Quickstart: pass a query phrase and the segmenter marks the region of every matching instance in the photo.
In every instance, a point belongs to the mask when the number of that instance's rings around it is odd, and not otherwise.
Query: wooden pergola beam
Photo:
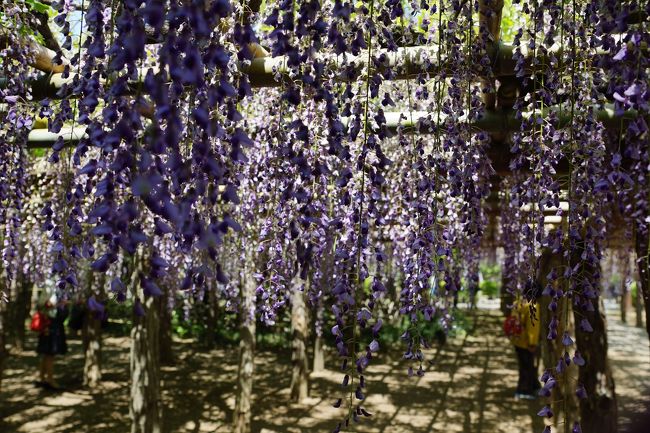
[[[54,61],[57,55],[55,51],[51,50],[24,36],[16,36],[9,33],[4,29],[0,34],[0,46],[10,45],[19,46],[26,46],[33,54],[33,58],[29,65],[40,71],[50,74],[60,75],[64,70],[67,62],[64,58],[63,63],[58,63]],[[2,82],[0,78],[0,87],[3,87]]]
[[[474,131],[499,132],[515,132],[521,130],[522,122],[529,119],[534,115],[546,118],[553,114],[557,119],[556,128],[568,127],[572,121],[571,111],[566,107],[551,107],[535,113],[529,112],[522,113],[521,119],[516,117],[515,112],[504,112],[486,111],[481,118],[471,122],[471,127]],[[400,130],[404,133],[433,134],[437,131],[444,133],[446,126],[445,122],[447,117],[443,113],[418,112],[388,112],[384,114],[386,121],[386,128],[389,133],[396,133]],[[42,129],[36,129],[31,131],[28,138],[28,147],[33,148],[46,148],[50,146],[61,136],[67,144],[72,145],[83,137],[85,133],[85,127],[80,125],[73,128],[69,127],[63,128],[60,133],[55,133]],[[594,118],[606,126],[619,126],[624,123],[637,118],[638,114],[635,110],[627,110],[620,116],[616,115],[613,104],[608,104],[604,106],[593,106]],[[462,116],[454,121],[461,124],[468,122],[467,116]],[[352,119],[344,116],[341,120],[343,124],[347,128]]]
[[[500,36],[502,12],[504,4],[503,0],[479,0],[479,16],[480,28],[487,30],[490,43],[494,44],[500,42]],[[487,109],[494,109],[496,105],[496,91],[489,91],[482,95],[484,103]],[[483,79],[482,81],[485,88],[494,88],[494,80]]]
[[[504,5],[504,0],[479,0],[479,20],[480,26],[485,28],[488,32],[492,41],[496,42],[500,40],[500,33],[502,13]]]
[[[378,65],[380,73],[390,80],[400,80],[417,78],[421,74],[435,74],[448,67],[445,59],[441,65],[437,64],[437,50],[435,46],[400,47],[397,51],[382,50],[378,55],[381,60]],[[284,56],[255,58],[249,65],[240,69],[247,75],[253,88],[279,87],[284,80],[290,80],[289,75],[294,71],[288,65],[288,59]],[[516,76],[515,61],[512,57],[516,47],[498,42],[487,46],[487,54],[492,60],[492,73],[498,78]],[[74,81],[76,74],[71,74],[66,79],[60,74],[55,73],[43,76],[31,82],[32,95],[35,99],[65,97],[74,95],[58,95],[59,90],[66,84],[70,85]],[[348,55],[345,67],[334,56],[326,56],[321,59],[328,64],[338,65],[339,71],[338,79],[345,82],[358,80],[367,70],[367,57]],[[533,59],[525,46],[521,48],[522,54],[527,58],[520,73],[529,74],[533,72]],[[540,72],[551,63],[548,55],[543,55],[536,58],[535,71]],[[475,74],[478,76],[486,75],[483,67],[477,61]],[[562,48],[558,45],[550,50],[551,54],[558,56],[562,54]],[[0,76],[0,89],[6,86],[6,78]],[[140,83],[132,82],[133,92]],[[612,54],[607,51],[595,54]],[[278,81],[277,76],[283,77]]]

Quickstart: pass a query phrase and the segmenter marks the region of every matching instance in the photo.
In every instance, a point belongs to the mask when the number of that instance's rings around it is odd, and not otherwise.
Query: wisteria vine
[[[648,65],[650,6],[634,0],[534,0],[506,2],[523,15],[513,41],[502,41],[484,25],[504,7],[502,1],[369,1],[89,0],[52,2],[52,6],[15,0],[1,6],[2,33],[1,79],[0,188],[3,270],[10,281],[16,269],[32,269],[32,279],[46,280],[41,268],[50,267],[59,293],[67,298],[81,291],[78,274],[85,268],[106,276],[107,288],[92,293],[91,309],[102,310],[106,301],[133,299],[135,315],[145,315],[145,299],[169,295],[169,286],[188,294],[214,292],[235,312],[243,301],[249,318],[272,326],[291,300],[297,283],[316,312],[318,333],[331,330],[341,365],[343,392],[333,404],[346,409],[335,432],[370,414],[362,405],[366,391],[365,373],[379,349],[378,337],[391,301],[410,324],[403,338],[408,375],[425,375],[424,349],[429,345],[421,332],[432,320],[449,327],[454,297],[462,290],[476,290],[480,247],[494,200],[498,202],[505,288],[513,298],[532,299],[544,251],[561,256],[561,263],[548,270],[542,294],[550,299],[546,338],[565,347],[542,377],[544,398],[569,382],[587,410],[602,397],[582,368],[587,362],[578,349],[598,322],[599,264],[609,231],[608,218],[623,217],[633,229],[627,236],[648,236],[650,159]],[[54,17],[60,46],[49,61],[63,70],[37,74],[40,38],[33,22],[34,8],[43,6]],[[56,138],[48,150],[49,168],[32,175],[43,156],[30,154],[31,134],[40,121]],[[244,281],[254,281],[254,296],[244,296]],[[48,242],[49,255],[40,255],[33,245]],[[581,367],[579,377],[568,377],[570,363]],[[549,212],[561,217],[561,224],[547,224]],[[552,419],[554,410],[548,405],[538,414]],[[508,103],[506,88],[516,95]],[[582,431],[576,419],[572,432]]]

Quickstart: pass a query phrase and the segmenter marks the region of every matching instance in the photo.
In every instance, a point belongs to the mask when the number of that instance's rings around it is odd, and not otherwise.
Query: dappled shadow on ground
[[[426,356],[433,361],[424,377],[407,377],[407,366],[398,353],[382,353],[370,364],[365,407],[374,415],[354,426],[353,431],[373,433],[412,432],[541,432],[544,423],[535,414],[544,402],[515,401],[512,396],[517,377],[516,362],[512,349],[500,334],[501,317],[497,311],[480,311],[472,315],[473,329],[467,334],[449,340],[443,348],[428,350]],[[17,354],[9,361],[0,401],[0,431],[97,432],[124,432],[129,430],[128,407],[128,338],[106,338],[105,343],[105,374],[101,388],[94,393],[82,388],[79,378],[83,363],[79,341],[71,340],[71,352],[58,364],[58,376],[66,391],[60,394],[52,394],[35,388],[37,358],[32,352]],[[189,341],[176,342],[177,364],[162,369],[164,432],[229,432],[234,402],[237,350],[233,348],[203,351]],[[310,398],[301,404],[289,403],[290,355],[288,351],[261,351],[256,359],[253,432],[330,432],[345,410],[332,408],[333,401],[343,395],[339,384],[343,376],[334,369],[311,375]],[[650,377],[647,361],[640,374],[633,361],[629,365],[621,358],[621,381],[625,382],[626,368],[637,369],[634,386]],[[621,405],[626,411],[635,405],[625,403],[635,395],[625,393],[630,386],[617,383],[617,391],[622,392]],[[336,364],[335,359],[328,359],[330,368]],[[612,338],[619,338],[617,329]],[[647,350],[647,339],[642,342]]]

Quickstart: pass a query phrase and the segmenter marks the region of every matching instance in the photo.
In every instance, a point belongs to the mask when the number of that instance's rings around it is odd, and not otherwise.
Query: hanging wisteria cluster
[[[80,4],[65,0],[51,3],[62,50],[51,60],[66,65],[58,77],[40,77],[27,66],[34,65],[34,39],[26,32],[3,33],[1,40],[0,222],[3,227],[3,266],[9,279],[25,257],[39,279],[46,263],[63,297],[77,293],[82,268],[107,275],[107,294],[94,293],[92,309],[101,310],[105,299],[135,299],[135,314],[144,315],[144,299],[164,295],[173,300],[167,289],[197,292],[216,291],[235,312],[243,301],[250,319],[273,325],[298,284],[322,321],[325,308],[333,321],[316,327],[334,335],[343,378],[343,391],[334,404],[347,409],[335,431],[364,416],[365,372],[379,348],[383,298],[394,296],[410,325],[403,336],[408,374],[425,374],[423,326],[434,320],[450,327],[450,308],[457,291],[477,285],[480,244],[488,220],[486,203],[499,201],[506,287],[513,297],[533,298],[541,254],[548,250],[563,257],[561,266],[551,269],[542,293],[550,297],[547,339],[560,341],[567,348],[554,369],[544,372],[542,394],[548,397],[571,362],[583,367],[585,360],[573,346],[595,330],[590,319],[598,308],[600,256],[613,214],[626,219],[633,231],[648,234],[650,175],[648,60],[650,6],[638,1],[574,0],[512,1],[521,19],[513,41],[502,41],[485,26],[503,6],[502,1],[369,1],[89,0]],[[29,181],[28,135],[38,117],[58,137],[46,154],[53,168],[31,198],[42,207],[22,206]],[[9,1],[0,8],[0,20],[16,29],[30,29],[29,12],[42,3]],[[597,386],[581,374],[571,385],[578,397],[593,405]],[[565,222],[550,229],[544,218],[553,211]],[[558,308],[564,298],[573,308],[576,330],[571,336],[569,308]],[[515,97],[508,103],[503,90],[514,83]],[[254,298],[246,297],[243,287],[253,281]],[[28,253],[17,255],[20,232]],[[33,248],[47,242],[46,257]],[[553,416],[551,407],[544,407],[539,416]],[[125,280],[137,274],[140,288]]]

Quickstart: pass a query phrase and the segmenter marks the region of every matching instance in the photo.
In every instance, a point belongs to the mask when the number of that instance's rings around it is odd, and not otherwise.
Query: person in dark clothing
[[[48,327],[38,335],[37,353],[41,355],[40,366],[40,381],[36,384],[50,390],[59,389],[53,377],[54,361],[56,355],[62,355],[67,353],[67,346],[64,322],[68,315],[68,309],[66,303],[61,303],[54,307],[48,300],[43,307],[44,313],[48,315],[51,319]]]

